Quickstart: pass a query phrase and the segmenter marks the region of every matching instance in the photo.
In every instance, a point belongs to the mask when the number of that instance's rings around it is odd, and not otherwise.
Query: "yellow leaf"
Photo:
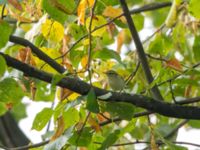
[[[37,67],[40,68],[45,71],[53,73],[54,73],[58,72],[56,71],[50,66],[48,64],[44,65],[46,63],[37,57],[35,56],[33,56],[35,62]],[[45,53],[52,58],[55,58],[60,56],[60,54],[58,50],[44,47],[41,47],[40,50],[41,50]],[[61,59],[59,59],[55,61],[59,62],[57,63],[61,63]]]
[[[173,0],[173,2],[171,8],[167,17],[165,21],[165,25],[170,28],[174,25],[177,20],[178,7],[180,6],[181,2],[180,0]]]
[[[43,26],[42,27],[41,31],[43,35],[45,38],[55,42],[59,42],[63,39],[64,35],[64,28],[59,22],[55,21],[54,21],[47,19],[45,23],[41,25]]]
[[[115,8],[111,6],[107,6],[103,12],[103,14],[104,16],[114,18],[122,14],[122,12],[123,12],[121,8]]]
[[[70,90],[65,88],[60,88],[60,100],[62,101],[68,97],[74,92]]]
[[[76,98],[80,96],[80,94],[74,92],[74,93],[69,96],[68,99],[69,101],[73,101],[77,99]]]
[[[95,15],[92,19],[92,23],[91,30],[95,29],[97,27],[107,23],[106,19],[102,16],[98,15],[96,17]],[[101,28],[92,33],[92,36],[100,36],[100,37],[105,33],[106,29],[105,25],[104,27]],[[88,31],[89,29],[89,27],[91,18],[87,18],[86,23],[86,27]]]
[[[103,14],[103,15],[107,17],[114,18],[122,14],[123,12],[121,8],[115,8],[111,6],[107,6],[104,11]],[[125,17],[120,17],[120,20],[125,23],[126,21]]]
[[[88,56],[87,55],[85,56],[81,59],[81,64],[82,68],[86,68],[88,61]]]
[[[88,4],[89,2],[89,7],[92,7],[94,3],[94,0],[87,0]]]
[[[88,6],[91,7],[93,6],[94,2],[94,0],[81,0],[79,4],[77,9],[77,13],[78,19],[80,24],[84,25],[85,23],[85,12]]]
[[[4,7],[4,12],[2,11],[3,7],[3,5],[0,5],[0,12],[4,13],[2,15],[6,15],[4,16],[8,15],[8,10],[5,8]]]
[[[83,41],[83,45],[85,46],[89,45],[89,39],[88,38]]]

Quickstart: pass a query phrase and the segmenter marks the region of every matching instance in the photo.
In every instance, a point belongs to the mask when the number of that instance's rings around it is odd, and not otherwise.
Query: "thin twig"
[[[47,125],[46,129],[46,133],[49,131],[51,124],[52,119],[50,119]],[[51,105],[51,109],[53,110],[55,103],[55,101],[53,101]]]
[[[92,32],[91,34],[92,27],[92,23],[94,16],[94,11],[96,6],[97,0],[95,0],[91,11],[91,15],[88,29],[88,35],[89,43],[88,50],[88,54],[87,67],[86,65],[89,77],[90,85],[92,85],[91,77],[91,73],[90,69],[91,59],[92,45],[92,34],[91,36]]]
[[[188,123],[189,120],[187,119],[185,120],[184,120],[177,125],[174,129],[167,134],[164,138],[167,139],[171,138],[174,134],[176,134],[179,129],[187,123]]]
[[[194,98],[189,98],[182,100],[176,102],[176,104],[184,105],[185,104],[192,104],[198,102],[200,102],[200,97],[192,97]]]
[[[99,113],[99,115],[100,115],[104,118],[109,121],[114,121],[112,119],[106,116],[102,113]]]
[[[22,146],[13,148],[8,148],[4,146],[1,148],[4,148],[6,150],[25,150],[35,148],[46,145],[47,144],[51,141],[50,140],[46,140],[48,141],[45,141],[35,144]]]
[[[125,81],[126,85],[129,83],[136,74],[139,69],[140,65],[140,61],[139,61],[136,66],[135,70],[131,73]]]
[[[165,27],[165,24],[162,24],[159,28],[148,37],[142,42],[144,44],[152,38]]]
[[[172,86],[172,81],[169,82],[170,91],[172,96],[172,101],[173,99],[174,103],[176,103],[176,99],[175,98]]]
[[[76,145],[78,145],[78,142],[80,138],[84,128],[86,124],[91,113],[89,112],[86,117],[82,126],[80,130],[78,131],[79,135],[76,140]],[[77,147],[76,146],[76,148],[77,148]]]
[[[99,125],[102,126],[104,126],[111,123],[121,121],[123,120],[120,118],[113,118],[115,119],[105,121],[100,123]],[[136,118],[144,116],[151,114],[152,114],[152,112],[146,111],[145,112],[141,112],[134,114],[133,118]]]
[[[154,59],[154,60],[166,62],[167,60],[167,59],[156,57],[151,55],[147,53],[145,53],[147,57],[151,58],[149,59]]]
[[[125,146],[128,145],[143,144],[150,144],[150,142],[146,141],[142,141],[136,140],[138,141],[125,143],[111,145],[111,147]],[[171,143],[185,145],[189,145],[193,146],[200,147],[200,144],[198,144],[187,142],[178,141],[174,141]],[[164,144],[166,143],[160,141],[156,143],[159,145],[160,144]],[[101,145],[103,143],[99,142],[95,142],[93,143]]]
[[[200,62],[199,62],[195,64],[190,68],[185,70],[181,73],[176,75],[171,78],[157,84],[159,86],[160,86],[168,82],[172,81],[185,74],[189,71],[191,71],[191,70],[196,68],[196,67],[200,66]]]

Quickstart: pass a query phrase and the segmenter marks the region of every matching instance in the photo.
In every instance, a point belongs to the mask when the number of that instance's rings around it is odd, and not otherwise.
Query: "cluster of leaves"
[[[141,13],[133,14],[132,18],[136,26],[138,32],[145,29],[145,21],[149,19],[152,29],[158,28],[152,37],[148,38],[144,43],[144,47],[149,64],[155,80],[149,86],[146,82],[142,68],[137,66],[139,61],[137,54],[132,45],[132,38],[119,1],[115,0],[37,0],[24,0],[19,1],[15,0],[9,0],[5,1],[0,1],[0,9],[1,13],[0,28],[1,35],[0,40],[0,45],[1,51],[11,56],[16,58],[20,61],[47,72],[54,74],[51,85],[37,79],[31,78],[11,68],[7,68],[5,59],[0,55],[0,115],[3,115],[9,109],[13,110],[14,115],[18,113],[18,119],[22,118],[25,114],[19,112],[19,109],[24,110],[24,106],[21,102],[25,95],[34,101],[39,101],[58,102],[55,108],[45,108],[37,114],[33,122],[32,129],[39,131],[46,127],[49,121],[53,118],[54,122],[55,130],[48,133],[46,138],[51,139],[50,143],[40,149],[55,149],[81,147],[87,147],[87,149],[105,149],[115,144],[124,143],[128,142],[130,139],[150,141],[151,148],[157,149],[156,141],[160,140],[164,143],[163,148],[170,147],[176,149],[185,149],[184,147],[176,146],[169,141],[175,140],[177,135],[176,133],[165,139],[181,122],[181,120],[167,118],[159,115],[155,115],[156,120],[155,125],[151,125],[148,121],[148,117],[144,117],[134,118],[136,114],[143,110],[126,103],[99,102],[92,87],[87,95],[82,96],[70,90],[55,86],[64,76],[78,77],[86,82],[90,82],[94,86],[102,88],[109,89],[104,72],[111,69],[116,71],[122,76],[129,79],[125,91],[129,93],[136,93],[151,96],[149,90],[157,84],[165,100],[171,102],[186,98],[199,96],[200,92],[199,85],[200,71],[197,67],[200,60],[199,43],[200,38],[199,27],[199,22],[200,16],[198,0],[189,0],[185,2],[178,0],[174,0],[171,7]],[[14,44],[8,43],[11,33],[28,40],[66,69],[66,72],[58,72],[46,62],[34,55],[30,48]],[[131,7],[135,6],[140,7],[147,4],[148,0],[136,0],[133,2],[130,0],[125,1]],[[193,128],[200,128],[199,122],[195,121],[189,121],[188,125]],[[127,145],[126,149],[133,149],[133,146]],[[161,0],[160,4],[167,1]],[[126,132],[131,138],[126,136]]]

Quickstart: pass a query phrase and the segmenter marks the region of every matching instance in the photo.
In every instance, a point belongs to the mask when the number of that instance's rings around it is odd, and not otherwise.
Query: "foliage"
[[[50,142],[40,149],[73,149],[77,147],[84,147],[90,150],[97,149],[101,150],[118,146],[128,149],[136,149],[135,145],[143,142],[148,148],[156,149],[177,149],[184,150],[186,147],[176,145],[177,130],[186,123],[188,128],[200,128],[199,122],[195,120],[183,120],[176,118],[172,118],[156,114],[150,116],[144,113],[143,103],[136,100],[125,102],[127,92],[132,96],[137,95],[155,99],[152,89],[157,86],[165,102],[178,105],[184,100],[198,109],[199,104],[194,101],[188,102],[189,98],[198,97],[200,93],[199,83],[200,75],[199,65],[200,55],[200,21],[200,6],[198,0],[174,0],[170,3],[163,0],[151,0],[152,4],[148,0],[124,1],[129,7],[131,16],[137,31],[134,35],[130,32],[129,23],[122,8],[122,0],[34,0],[5,0],[0,2],[1,17],[0,24],[0,115],[4,115],[10,109],[18,121],[26,116],[22,99],[26,96],[32,101],[41,101],[50,102],[57,105],[52,108],[45,108],[37,114],[32,123],[32,130],[42,131],[53,118],[54,130],[45,133]],[[113,98],[116,93],[111,93],[105,73],[109,70],[114,70],[126,80],[127,85],[122,91],[118,91],[117,96]],[[21,62],[30,66],[41,71],[39,77],[43,77],[44,73],[51,73],[53,79],[47,83],[43,81],[38,77],[27,75],[26,69],[23,74],[19,68],[23,69],[23,65],[16,64],[11,67],[4,54],[7,54]],[[72,86],[68,81],[65,86],[70,86],[70,89],[64,88],[61,83],[69,79],[76,79]],[[42,52],[50,58],[50,62],[38,57]],[[91,87],[89,91],[79,84],[81,80]],[[154,80],[150,82],[151,75],[147,75],[145,68],[150,68]],[[11,38],[13,35],[28,40],[28,45],[25,40],[18,41]],[[136,33],[141,32],[138,44],[133,37]],[[145,55],[141,57],[141,48],[136,46],[142,43]],[[108,90],[99,97],[98,88]],[[39,54],[35,53],[29,43],[34,44]],[[53,63],[67,71],[59,72]],[[143,61],[146,57],[148,63],[144,66]],[[150,31],[153,35],[147,35],[146,31]],[[124,99],[117,98],[124,94]]]

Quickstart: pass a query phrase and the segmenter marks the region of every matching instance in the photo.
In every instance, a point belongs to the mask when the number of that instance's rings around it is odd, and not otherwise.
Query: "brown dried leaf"
[[[54,141],[55,140],[63,134],[65,127],[64,129],[65,125],[64,121],[63,116],[62,116],[58,118],[57,122],[57,126],[55,134],[51,137],[51,141]]]
[[[96,132],[100,132],[101,130],[100,126],[96,119],[95,119],[90,115],[88,119],[88,123],[92,126],[90,127],[93,128]]]
[[[97,114],[98,121],[101,122],[107,121],[107,119],[100,114]],[[108,112],[104,112],[103,115],[110,119],[110,114]]]
[[[9,2],[12,6],[20,11],[23,11],[21,4],[17,1],[19,0],[8,0],[8,4]]]
[[[183,70],[183,69],[180,63],[176,58],[173,58],[167,61],[166,62],[166,66],[180,72],[184,71]]]
[[[72,94],[74,92],[70,90],[65,88],[61,88],[60,97],[61,102],[62,101]]]

